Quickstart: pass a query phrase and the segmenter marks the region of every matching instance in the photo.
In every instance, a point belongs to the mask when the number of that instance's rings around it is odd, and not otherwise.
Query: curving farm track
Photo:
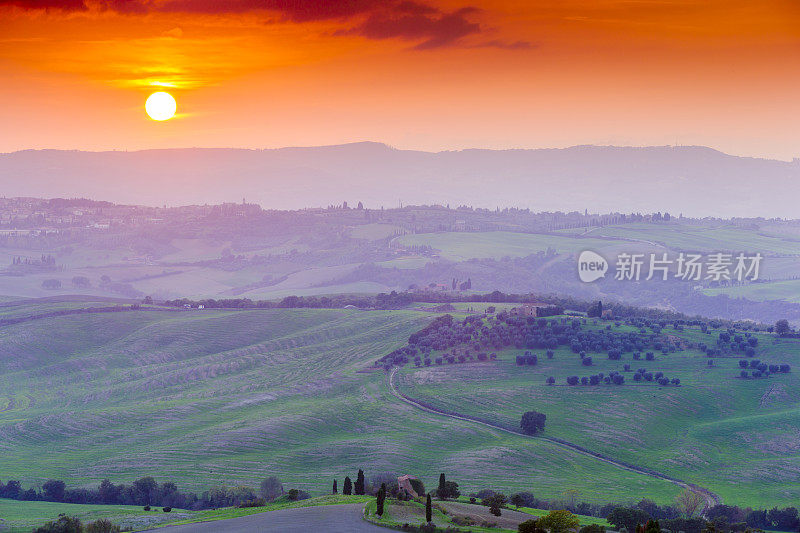
[[[670,482],[678,486],[691,491],[703,497],[704,503],[703,515],[710,508],[721,503],[720,497],[709,490],[691,483],[647,469],[642,468],[615,460],[600,453],[589,450],[581,446],[558,438],[543,436],[534,436],[467,416],[437,409],[405,395],[398,390],[395,383],[395,376],[398,368],[393,368],[389,375],[388,383],[391,393],[398,399],[423,411],[457,420],[473,423],[495,430],[522,437],[545,440],[568,450],[588,456],[625,470]]]

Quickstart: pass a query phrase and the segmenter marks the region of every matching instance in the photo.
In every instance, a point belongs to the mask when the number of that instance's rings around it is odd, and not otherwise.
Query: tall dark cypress
[[[343,494],[346,495],[351,495],[352,493],[352,483],[349,477],[345,477],[344,483],[343,486]]]
[[[338,494],[337,480],[335,478],[333,481],[332,492],[332,494]]]
[[[445,474],[441,472],[439,479],[439,483],[438,487],[437,494],[440,499],[447,499],[446,488],[446,483]]]
[[[432,503],[430,494],[427,495],[427,496],[425,513],[426,511],[426,522],[431,524],[432,520]]]
[[[386,486],[384,482],[380,488],[377,494],[376,505],[376,513],[378,516],[382,516],[384,512],[384,504],[386,496]]]
[[[365,495],[365,479],[363,470],[359,469],[357,476],[357,479],[355,483],[355,495]]]

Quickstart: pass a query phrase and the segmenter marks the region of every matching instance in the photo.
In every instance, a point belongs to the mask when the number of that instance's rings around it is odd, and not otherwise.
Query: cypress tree
[[[428,494],[427,497],[426,502],[426,506],[425,510],[426,514],[426,522],[431,524],[432,520],[432,503],[430,494]]]
[[[355,495],[365,495],[365,483],[364,472],[360,468],[357,475],[357,479],[355,483]]]
[[[382,516],[384,512],[384,504],[386,496],[386,487],[384,482],[380,488],[377,494],[376,507],[376,513],[378,516]]]
[[[352,483],[349,477],[345,477],[344,483],[343,486],[343,494],[346,495],[351,495],[352,493]]]
[[[447,498],[446,489],[446,485],[445,474],[441,472],[439,479],[439,483],[437,493],[438,497],[443,500]]]
[[[335,478],[333,481],[332,494],[338,494],[337,480]]]

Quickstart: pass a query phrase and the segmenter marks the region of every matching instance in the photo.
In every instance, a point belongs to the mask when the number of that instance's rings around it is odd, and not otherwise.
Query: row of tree
[[[41,489],[30,487],[25,490],[19,480],[11,480],[6,483],[0,482],[0,498],[28,501],[42,501],[84,504],[130,505],[171,507],[185,509],[204,509],[235,506],[255,506],[260,503],[274,500],[286,494],[292,500],[306,499],[310,496],[303,490],[292,489],[287,493],[279,479],[273,476],[265,478],[257,489],[245,486],[228,487],[224,486],[214,487],[199,494],[180,491],[174,482],[157,483],[154,478],[148,476],[136,480],[130,484],[120,484],[116,485],[106,478],[95,488],[68,488],[64,481],[51,479],[42,484]]]

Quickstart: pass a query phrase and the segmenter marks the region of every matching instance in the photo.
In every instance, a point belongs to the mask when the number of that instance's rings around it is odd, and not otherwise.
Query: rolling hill
[[[581,493],[586,500],[631,499],[645,493],[660,501],[670,501],[679,489],[667,482],[614,467],[544,441],[531,440],[417,411],[391,395],[385,373],[373,366],[375,359],[404,344],[410,333],[424,326],[432,314],[420,311],[299,310],[182,311],[146,308],[129,312],[80,314],[38,319],[0,327],[0,469],[7,478],[38,484],[49,478],[63,479],[72,485],[93,485],[106,478],[122,483],[151,473],[161,482],[172,480],[185,490],[202,490],[218,484],[254,486],[267,475],[277,474],[286,482],[315,494],[328,493],[330,480],[362,468],[369,473],[410,472],[424,475],[445,470],[467,491],[490,487],[535,491],[541,496],[558,497],[567,487],[584,486],[586,478],[595,480]]]

